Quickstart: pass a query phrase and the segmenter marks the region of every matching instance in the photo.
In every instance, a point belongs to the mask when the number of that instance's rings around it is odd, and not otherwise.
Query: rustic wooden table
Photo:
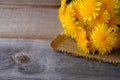
[[[62,29],[58,19],[57,18],[57,11],[59,4],[59,0],[0,0],[0,38],[1,36],[0,43],[0,80],[120,80],[120,65],[116,65],[85,59],[83,58],[70,56],[66,54],[52,50],[50,46],[49,47],[50,41],[50,40],[54,38],[54,36],[62,32]],[[10,39],[10,38],[14,38],[15,39]],[[23,55],[25,56],[20,56]]]
[[[62,54],[61,52],[57,52],[51,49],[49,45],[50,41],[46,40],[37,40],[13,39],[0,39],[0,80],[120,80],[120,65],[115,65],[101,62],[90,60],[85,59],[83,58],[70,56],[66,54]],[[24,55],[26,55],[30,58],[28,59],[21,59],[15,56],[20,56],[24,51]],[[22,60],[24,61],[21,61]],[[26,61],[28,62],[25,62]]]

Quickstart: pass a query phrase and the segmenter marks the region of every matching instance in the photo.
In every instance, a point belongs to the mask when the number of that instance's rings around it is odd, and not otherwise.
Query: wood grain
[[[52,5],[50,6],[55,5],[59,5],[60,0],[0,0],[0,4],[5,5]]]
[[[120,78],[120,66],[118,65],[114,65],[106,63],[102,63],[97,61],[89,60],[81,58],[71,56],[65,55],[67,54],[62,54],[51,49],[49,45],[50,42],[46,40],[32,40],[18,39],[20,40],[14,39],[0,39],[0,80],[119,80]],[[31,62],[27,63],[15,63],[16,58],[15,60],[14,56],[20,52],[24,52],[29,55],[31,55],[30,60],[31,58]]]
[[[59,4],[59,0],[0,0],[0,37],[3,38],[23,38],[42,39],[51,39],[57,34],[61,32],[62,32],[62,30],[61,26],[57,17],[57,11]]]
[[[120,66],[118,65],[114,65],[90,60],[69,56],[65,54],[62,54],[51,49],[49,45],[50,41],[55,35],[60,33],[62,30],[61,26],[57,17],[57,12],[59,5],[59,0],[0,0],[0,38],[4,38],[5,39],[0,39],[0,80],[119,80],[120,78]],[[30,57],[31,61],[31,62],[26,64],[18,63],[16,63],[16,58],[15,60],[14,56],[19,53],[20,52],[24,52],[32,56]],[[45,41],[41,40],[29,40],[32,39],[49,39]],[[10,38],[20,38],[19,40],[17,39],[7,39]],[[22,38],[28,38],[26,39],[20,39]]]

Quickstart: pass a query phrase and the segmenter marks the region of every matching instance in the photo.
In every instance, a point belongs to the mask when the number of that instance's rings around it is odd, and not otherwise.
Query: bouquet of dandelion
[[[112,50],[117,49],[120,47],[120,32],[119,28],[120,22],[120,4],[119,0],[61,0],[61,5],[58,12],[58,16],[63,28],[64,32],[64,37],[58,37],[60,38],[52,42],[52,47],[58,50],[70,53],[74,54],[73,55],[95,57],[94,54],[96,57],[100,56],[99,59],[103,57],[101,57],[101,55],[105,55],[106,56],[103,58],[110,58],[105,54],[108,54],[112,56],[110,57],[114,56],[114,53],[111,53]],[[69,44],[64,43],[66,39],[67,39],[66,43],[67,42],[72,45],[67,46],[64,46]],[[62,42],[59,44],[63,44],[62,46],[57,44],[59,42]],[[70,50],[74,48],[75,47],[77,48],[73,50]],[[73,40],[75,42],[72,44],[71,44]],[[69,46],[71,46],[71,49],[69,49]],[[117,59],[120,59],[120,57],[117,57]],[[65,39],[63,43],[63,38]],[[82,51],[82,53],[80,52],[78,51]],[[111,61],[110,59],[108,62]],[[68,40],[67,38],[69,38],[69,40]],[[120,53],[120,52],[118,53],[119,55]],[[97,53],[99,55],[96,55]],[[70,40],[71,38],[72,40]],[[94,55],[92,55],[93,53]],[[104,59],[100,59],[102,60]],[[61,38],[61,41],[60,40]],[[75,46],[74,45],[75,43]],[[120,60],[119,61],[120,63]]]

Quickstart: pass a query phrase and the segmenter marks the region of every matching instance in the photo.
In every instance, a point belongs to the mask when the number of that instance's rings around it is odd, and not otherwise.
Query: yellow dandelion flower
[[[120,47],[120,30],[118,33],[118,47]]]
[[[81,21],[80,8],[80,4],[81,0],[75,0],[74,2],[73,0],[73,5],[75,13],[75,17]]]
[[[115,32],[119,32],[119,27],[115,25],[111,26],[108,27],[112,28]]]
[[[117,40],[117,34],[114,30],[113,28],[107,28],[109,27],[105,24],[99,24],[99,26],[98,24],[92,32],[91,35],[91,40],[93,48],[93,50],[100,52],[98,53],[101,54],[106,54],[112,50],[112,48],[116,46]]]
[[[110,15],[107,10],[102,10],[98,12],[98,17],[97,15],[96,19],[93,20],[94,25],[95,24],[108,23],[109,18],[110,20]]]
[[[100,0],[102,3],[102,8],[103,8],[109,11],[109,12],[114,13],[116,9],[120,8],[119,7],[119,3],[120,5],[119,0]]]
[[[76,28],[77,26],[71,16],[67,15],[65,15],[62,20],[63,23],[61,24],[63,25],[64,33],[65,35],[71,37],[71,38],[75,38],[76,36]]]
[[[117,18],[117,22],[116,20],[117,25],[120,25],[120,19]]]
[[[77,30],[77,35],[76,40],[78,49],[82,50],[84,53],[89,53],[90,52],[88,48],[88,42],[86,32],[82,27],[79,27]]]
[[[88,21],[92,21],[91,20],[96,18],[98,16],[98,12],[96,12],[101,10],[101,7],[102,3],[100,2],[95,1],[97,0],[83,0],[80,5],[81,5],[80,8],[80,13],[82,17],[84,22]]]
[[[108,21],[108,26],[110,27],[117,24],[117,19],[115,15],[113,15],[115,16],[111,15],[109,20]]]
[[[61,23],[63,15],[65,10],[66,4],[66,0],[61,0],[61,5],[59,9],[58,10],[58,17]]]
[[[116,25],[120,24],[120,13],[119,15],[120,9],[120,4],[118,0],[61,0],[61,5],[58,11],[58,16],[62,25],[62,26],[64,30],[64,34],[67,36],[76,40],[76,42],[78,49],[79,49],[85,53],[89,53],[91,52],[95,53],[96,51],[100,54],[108,54],[112,49],[116,49],[116,48],[120,47],[120,30],[118,26]]]
[[[80,4],[81,0],[75,0],[71,2],[73,4],[74,14],[75,12],[75,17],[79,26],[81,26],[82,24],[82,26],[86,24],[87,23],[84,23],[80,14]]]
[[[73,3],[69,3],[66,7],[66,9],[64,13],[64,14],[69,15],[73,17],[75,17],[75,11],[74,13]]]
[[[118,10],[117,17],[117,24],[120,25],[120,5]]]
[[[72,6],[74,6],[72,4],[68,4],[65,11],[63,16],[61,18],[61,22],[64,30],[64,34],[67,36],[72,37],[70,38],[75,38],[76,36],[76,32],[77,22],[75,22],[74,11]]]
[[[84,28],[87,33],[87,34],[91,33],[91,32],[94,27],[94,25],[90,25],[93,23],[90,24],[89,22],[88,24],[84,25]]]
[[[101,23],[108,23],[109,18],[110,20],[110,15],[108,11],[106,10],[102,10],[98,12],[98,16],[99,15],[95,20],[98,24]]]
[[[90,31],[98,24],[104,23],[108,23],[109,19],[110,19],[110,15],[107,10],[102,10],[98,12],[98,17],[97,15],[96,19],[94,19],[91,21],[87,22],[88,26],[85,28],[89,28],[86,30],[90,30]]]
[[[61,7],[65,7],[66,5],[66,0],[61,0]]]
[[[111,27],[113,29],[116,34],[117,42],[116,40],[116,45],[114,46],[114,50],[115,49],[119,48],[120,44],[120,31],[118,30],[120,30],[118,26],[115,25]]]

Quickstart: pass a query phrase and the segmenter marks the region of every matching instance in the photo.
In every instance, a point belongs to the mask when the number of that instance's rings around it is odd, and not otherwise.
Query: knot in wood
[[[15,62],[18,63],[26,63],[30,62],[30,57],[27,53],[23,52],[21,52],[16,54],[15,55]]]

